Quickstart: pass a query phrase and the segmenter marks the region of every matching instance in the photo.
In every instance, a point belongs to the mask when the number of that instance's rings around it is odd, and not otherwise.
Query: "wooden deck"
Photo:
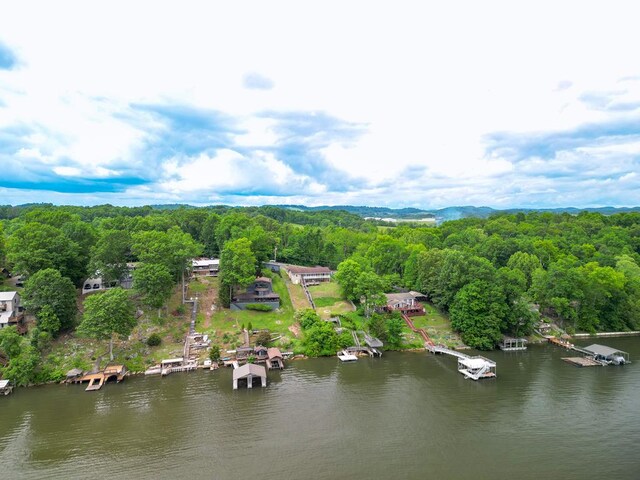
[[[574,365],[578,367],[586,367],[599,366],[603,366],[603,364],[597,361],[590,357],[565,357],[561,359],[566,362]]]
[[[112,365],[106,367],[103,371],[86,374],[70,380],[70,382],[77,383],[83,383],[88,382],[88,385],[85,391],[95,391],[101,389],[102,387],[108,380],[113,379],[119,384],[125,378],[128,373],[126,367],[123,365]]]

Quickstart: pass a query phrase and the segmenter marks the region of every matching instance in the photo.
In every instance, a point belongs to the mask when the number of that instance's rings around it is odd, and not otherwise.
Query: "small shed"
[[[246,364],[233,370],[233,388],[234,390],[238,389],[238,385],[239,381],[246,381],[247,388],[253,388],[253,381],[259,379],[261,383],[261,387],[267,387],[267,376],[265,367],[259,365],[247,363]]]
[[[611,347],[597,344],[593,344],[583,348],[592,354],[596,360],[607,362],[608,364],[623,365],[626,363],[630,363],[630,358],[628,353]]]
[[[283,356],[279,349],[275,347],[268,348],[268,358],[266,362],[268,369],[283,369],[284,365]]]
[[[261,360],[263,361],[267,359],[268,357],[268,348],[261,345],[259,345],[254,348],[254,352],[257,360]]]

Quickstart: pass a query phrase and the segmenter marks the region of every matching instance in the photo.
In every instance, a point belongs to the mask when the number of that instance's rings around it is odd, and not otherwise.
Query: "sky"
[[[541,208],[545,207],[640,206],[640,80],[638,6],[634,1],[357,1],[103,1],[22,1],[0,5],[0,204],[43,202],[78,205],[215,204],[244,205],[285,204],[437,208],[458,205]]]

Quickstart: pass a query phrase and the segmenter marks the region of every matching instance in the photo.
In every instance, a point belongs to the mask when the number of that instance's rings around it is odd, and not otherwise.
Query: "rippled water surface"
[[[640,337],[598,340],[629,352],[635,363],[622,367],[577,368],[560,361],[568,352],[546,345],[531,347],[527,352],[487,354],[498,362],[498,379],[474,382],[457,374],[455,359],[423,353],[388,353],[381,359],[363,359],[351,364],[339,364],[338,358],[292,361],[282,373],[269,372],[269,386],[265,389],[231,391],[231,370],[177,374],[167,377],[136,377],[91,393],[80,386],[50,386],[16,390],[11,396],[0,398],[0,479],[84,478],[109,479],[202,478],[227,479],[334,479],[339,478],[406,479],[582,479],[589,478],[640,479]]]

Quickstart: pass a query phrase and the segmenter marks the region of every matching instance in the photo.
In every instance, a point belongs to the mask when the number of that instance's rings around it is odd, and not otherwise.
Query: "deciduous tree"
[[[130,299],[127,291],[118,287],[101,293],[90,295],[85,299],[83,320],[78,329],[80,333],[98,339],[109,339],[109,347],[110,359],[113,360],[113,339],[115,335],[128,336],[137,323],[134,314],[134,306]]]

